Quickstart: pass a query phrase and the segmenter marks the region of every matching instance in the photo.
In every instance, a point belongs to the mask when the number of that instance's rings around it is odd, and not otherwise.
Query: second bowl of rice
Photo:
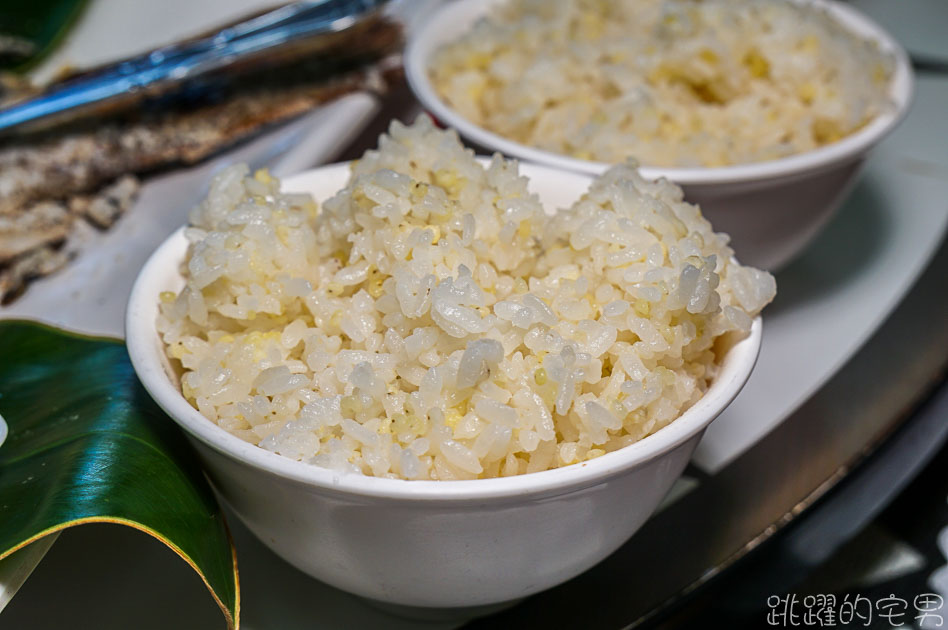
[[[236,166],[220,174],[186,227],[167,240],[147,262],[131,292],[125,333],[132,363],[150,395],[190,436],[219,495],[263,542],[300,570],[339,588],[383,602],[422,607],[470,607],[517,599],[567,580],[613,552],[646,520],[684,468],[704,430],[739,392],[755,363],[762,333],[759,312],[775,293],[771,275],[739,264],[726,242],[669,181],[645,181],[631,166],[618,166],[597,178],[502,159],[476,159],[452,131],[440,131],[423,117],[410,128],[395,123],[378,147],[354,163],[324,167],[281,182]]]
[[[476,146],[524,160],[592,174],[602,173],[613,163],[634,157],[647,178],[666,177],[683,187],[687,199],[699,205],[718,230],[728,233],[740,258],[749,264],[773,270],[787,264],[816,235],[848,192],[868,152],[898,124],[908,110],[912,94],[912,71],[905,51],[888,33],[851,6],[828,0],[713,0],[626,0],[610,3],[559,0],[541,3],[528,0],[460,0],[445,5],[412,33],[404,62],[409,83],[424,107],[436,118],[455,129]]]

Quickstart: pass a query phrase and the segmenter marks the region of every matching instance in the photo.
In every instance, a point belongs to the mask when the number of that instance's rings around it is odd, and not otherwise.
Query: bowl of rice
[[[868,152],[898,124],[910,107],[913,73],[905,51],[888,33],[851,6],[827,0],[625,0],[618,2],[503,0],[460,0],[445,4],[412,34],[405,56],[407,79],[420,102],[435,118],[456,129],[472,144],[526,161],[592,174],[602,173],[612,164],[634,157],[646,179],[665,177],[680,185],[718,229],[729,234],[742,262],[773,270],[785,265],[806,246],[843,200]]]
[[[130,296],[125,334],[132,364],[149,394],[190,437],[218,494],[263,542],[297,568],[329,584],[374,600],[415,607],[472,607],[514,600],[565,581],[597,563],[629,538],[654,510],[687,463],[705,428],[741,390],[755,363],[761,340],[760,310],[775,296],[773,276],[738,263],[726,242],[672,182],[644,180],[630,165],[620,165],[597,178],[504,159],[476,158],[453,131],[441,131],[425,116],[409,127],[395,122],[378,146],[354,163],[322,167],[282,182],[237,165],[220,173],[186,225],[158,248],[143,268]]]

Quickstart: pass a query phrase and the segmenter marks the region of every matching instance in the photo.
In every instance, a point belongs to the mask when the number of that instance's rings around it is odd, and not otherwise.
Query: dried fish
[[[62,203],[54,201],[41,201],[29,207],[23,212],[6,216],[0,215],[0,260],[9,260],[22,255],[38,247],[62,241],[69,232],[72,220],[68,210]]]
[[[100,229],[107,229],[135,203],[141,183],[134,175],[127,174],[90,195],[75,195],[63,200],[43,200],[14,215],[0,215],[0,260],[5,261],[0,267],[0,304],[9,302],[20,294],[28,281],[54,272],[68,262],[75,253],[64,245],[76,227],[76,221],[85,221]]]
[[[90,197],[77,196],[70,199],[69,208],[71,212],[82,216],[100,229],[107,229],[132,205],[137,197],[141,182],[135,176],[126,174],[121,177],[113,183],[103,188],[97,195]]]
[[[23,292],[29,281],[54,272],[59,269],[69,261],[69,255],[59,247],[45,245],[31,250],[0,269],[0,303],[7,303]]]

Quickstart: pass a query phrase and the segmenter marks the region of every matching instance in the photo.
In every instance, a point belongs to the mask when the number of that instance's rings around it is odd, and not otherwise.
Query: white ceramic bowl
[[[422,607],[473,607],[517,599],[565,581],[599,562],[629,538],[653,511],[685,467],[706,427],[734,398],[749,377],[759,350],[762,326],[758,317],[750,336],[731,347],[724,357],[722,372],[701,400],[668,426],[626,448],[577,465],[517,477],[467,481],[411,481],[342,474],[285,458],[240,440],[201,415],[182,397],[155,328],[160,292],[181,290],[185,282],[178,270],[188,245],[181,229],[164,242],[144,265],[131,293],[126,320],[126,340],[133,366],[149,394],[190,437],[216,490],[260,540],[298,569],[339,588],[383,602]],[[537,166],[521,166],[548,209],[567,206],[587,188],[590,177]],[[323,200],[345,185],[349,166],[335,164],[286,179],[284,189],[311,193]]]
[[[891,131],[908,111],[913,91],[913,76],[908,58],[902,47],[884,30],[851,6],[825,0],[809,0],[805,3],[824,8],[843,25],[854,33],[874,40],[896,60],[890,87],[892,107],[860,130],[835,143],[809,152],[767,162],[711,168],[657,168],[644,165],[640,172],[649,179],[665,177],[683,186],[687,200],[698,204],[717,231],[729,233],[738,258],[745,264],[772,270],[779,269],[797,255],[818,232],[847,195],[869,150]],[[458,0],[445,4],[412,34],[404,57],[408,83],[423,106],[439,121],[458,130],[467,140],[481,148],[523,160],[596,175],[608,168],[609,164],[578,159],[515,142],[468,121],[439,97],[426,72],[432,55],[442,45],[456,40],[493,6],[506,0]]]

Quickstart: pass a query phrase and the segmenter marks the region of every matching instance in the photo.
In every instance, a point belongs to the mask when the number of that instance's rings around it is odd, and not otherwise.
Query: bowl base
[[[401,605],[363,597],[363,601],[374,608],[392,616],[418,621],[429,622],[462,622],[495,613],[513,606],[526,598],[519,598],[498,603],[466,607],[425,607]]]

